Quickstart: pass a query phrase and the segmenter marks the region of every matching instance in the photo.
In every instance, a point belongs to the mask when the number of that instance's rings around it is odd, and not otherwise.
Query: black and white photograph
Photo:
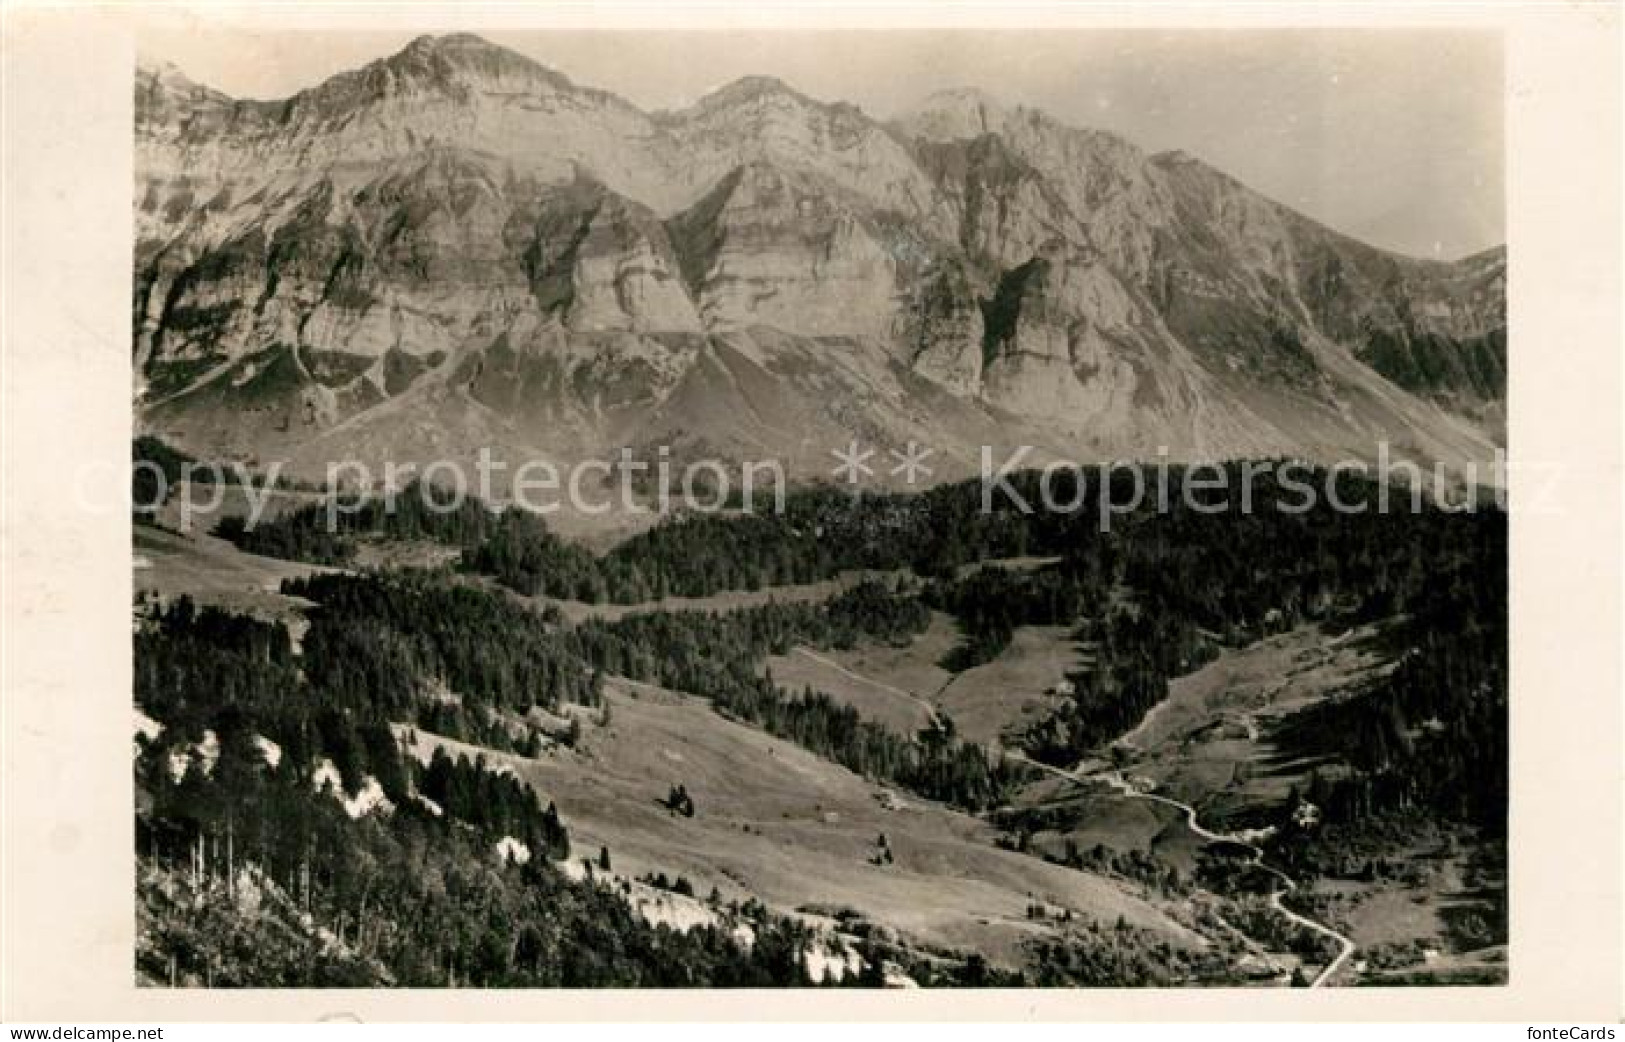
[[[1523,786],[1566,787],[1569,767],[1513,725],[1529,712],[1565,718],[1576,745],[1618,742],[1617,672],[1527,679],[1512,595],[1550,592],[1513,566],[1538,526],[1567,522],[1574,488],[1618,489],[1617,444],[1553,460],[1531,425],[1565,418],[1510,388],[1529,359],[1566,382],[1567,335],[1508,303],[1521,275],[1509,163],[1525,71],[1506,33],[1479,25],[825,27],[452,24],[398,7],[375,21],[322,29],[249,18],[157,18],[130,31],[127,100],[108,110],[128,143],[128,255],[97,255],[127,334],[94,342],[129,412],[101,479],[63,469],[64,500],[105,485],[98,523],[127,548],[121,574],[97,596],[119,603],[121,638],[58,653],[124,663],[95,693],[123,811],[113,843],[127,986],[162,1010],[193,993],[682,991],[933,991],[994,996],[1225,992],[1244,1009],[1276,992],[1494,995],[1551,973],[1555,949],[1517,941],[1540,905],[1521,903]],[[1569,792],[1572,835],[1617,842],[1619,791]],[[1548,629],[1570,611],[1618,621],[1618,589],[1542,609]],[[1567,409],[1618,411],[1617,357]],[[36,833],[58,854],[80,842],[64,794]],[[1573,898],[1617,918],[1619,900],[1575,879]],[[7,619],[48,618],[53,600],[39,586]],[[1569,299],[1577,316],[1609,292],[1581,278]],[[1576,622],[1575,662],[1605,650]],[[1619,580],[1605,537],[1593,581]]]
[[[1506,980],[1506,516],[1499,500],[1507,341],[1495,36],[1124,33],[1064,38],[794,34],[767,38],[426,34],[272,100],[203,82],[156,39],[136,69],[134,301],[138,974],[154,986],[724,987],[1493,985]],[[318,61],[343,40],[282,42]]]

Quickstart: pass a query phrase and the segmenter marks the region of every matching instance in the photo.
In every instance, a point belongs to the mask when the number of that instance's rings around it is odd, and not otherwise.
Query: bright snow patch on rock
[[[907,989],[915,989],[919,987],[919,983],[905,973],[893,966],[887,965],[883,971],[884,986],[888,988]]]
[[[505,836],[494,845],[500,859],[520,865],[528,864],[532,856],[527,844],[510,836]]]
[[[348,796],[344,791],[342,774],[330,759],[324,758],[312,774],[312,787],[319,792],[327,789],[338,800],[349,817],[356,819],[375,811],[386,814],[394,809],[375,776],[365,776],[361,787],[354,796]]]
[[[161,735],[164,729],[162,725],[138,708],[134,712],[134,724],[136,734],[150,741],[154,740]]]
[[[644,885],[636,885],[630,899],[634,908],[643,919],[651,925],[665,925],[677,931],[685,933],[698,926],[716,925],[717,916],[711,909],[696,899],[664,891]]]
[[[178,783],[183,779],[190,766],[195,762],[199,764],[204,775],[211,775],[220,755],[220,745],[217,734],[212,730],[206,730],[202,740],[187,749],[178,748],[171,751],[167,763],[169,773],[173,782]]]
[[[803,953],[803,961],[810,978],[815,982],[822,982],[826,980],[840,981],[849,973],[859,973],[862,968],[862,960],[856,953],[842,949],[834,952],[824,949],[815,948]]]
[[[442,817],[444,812],[442,807],[436,802],[429,798],[420,794],[413,794],[413,800],[430,812],[433,817]]]
[[[134,712],[134,729],[136,738],[133,742],[133,753],[137,758],[142,754],[144,744],[154,741],[163,731],[163,726],[137,708]],[[173,764],[171,764],[171,772],[173,775]]]
[[[558,868],[567,877],[577,882],[590,879],[611,883],[619,894],[624,887],[624,899],[634,912],[651,926],[663,925],[680,932],[686,932],[698,926],[715,926],[721,923],[720,917],[709,905],[696,898],[662,889],[611,872],[607,873],[594,868],[587,859],[571,858],[558,863]],[[745,923],[734,928],[733,935],[738,942],[748,947],[755,942],[755,932]]]
[[[254,743],[266,764],[273,769],[279,766],[282,756],[282,751],[278,744],[262,736],[257,735],[254,739]]]
[[[357,819],[371,812],[387,813],[394,808],[376,778],[367,775],[359,792],[353,797],[341,800],[347,815],[353,819]]]
[[[221,748],[217,734],[212,729],[204,731],[203,738],[193,749],[199,758],[205,775],[211,775],[219,759]]]
[[[330,787],[337,791],[342,791],[342,776],[333,762],[329,759],[324,758],[318,765],[312,775],[312,786],[318,792],[325,788]]]

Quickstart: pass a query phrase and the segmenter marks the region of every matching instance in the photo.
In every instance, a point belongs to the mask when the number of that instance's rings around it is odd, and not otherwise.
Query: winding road
[[[1284,896],[1297,888],[1297,882],[1284,872],[1265,862],[1262,849],[1255,844],[1231,834],[1218,833],[1203,827],[1193,806],[1167,796],[1138,790],[1117,770],[1069,771],[1035,761],[1016,750],[1005,749],[1004,756],[1074,783],[1102,782],[1126,798],[1142,799],[1167,805],[1181,811],[1191,832],[1207,842],[1233,844],[1250,852],[1249,863],[1280,882],[1267,896],[1271,908],[1285,918],[1311,931],[1335,940],[1339,952],[1308,985],[1312,988],[1323,986],[1348,962],[1356,949],[1352,940],[1325,924],[1300,914],[1284,904]],[[909,700],[922,707],[934,723],[939,719],[937,706],[914,692],[854,672],[832,659],[804,647],[796,647],[793,652],[835,670],[851,679]],[[1256,738],[1256,724],[1251,713],[1245,719],[1250,736]],[[1152,713],[1166,705],[1165,700],[1153,709]],[[1146,726],[1144,720],[1136,731]]]
[[[1118,770],[1084,774],[1065,770],[1037,762],[1017,752],[1006,750],[1006,756],[1058,777],[1078,783],[1096,781],[1104,783],[1125,797],[1143,799],[1173,807],[1183,812],[1188,828],[1197,836],[1210,842],[1222,842],[1237,845],[1251,852],[1250,863],[1279,881],[1281,885],[1271,891],[1268,899],[1272,908],[1287,919],[1305,928],[1334,940],[1339,946],[1339,953],[1317,975],[1309,984],[1310,988],[1320,987],[1345,965],[1356,949],[1351,939],[1326,925],[1296,912],[1284,904],[1284,895],[1298,888],[1296,881],[1282,871],[1263,861],[1263,850],[1256,845],[1233,835],[1213,832],[1200,824],[1196,810],[1189,804],[1155,793],[1140,791],[1127,781]]]
[[[1272,909],[1292,922],[1335,941],[1339,947],[1338,953],[1309,984],[1310,988],[1320,987],[1340,970],[1354,954],[1355,946],[1351,939],[1326,925],[1296,912],[1284,904],[1284,895],[1298,888],[1297,883],[1287,874],[1264,861],[1262,849],[1255,844],[1231,834],[1213,832],[1202,825],[1193,806],[1164,795],[1137,790],[1118,770],[1106,770],[1087,773],[1065,770],[1035,761],[1016,750],[1005,749],[1004,756],[1074,783],[1102,782],[1123,796],[1156,802],[1181,810],[1191,832],[1206,841],[1234,844],[1250,852],[1249,863],[1279,881],[1279,886],[1271,890],[1268,901]],[[933,722],[939,719],[936,705],[915,693],[862,675],[821,654],[799,646],[793,652],[835,670],[851,679],[909,700],[921,706]],[[1249,713],[1246,722],[1250,736],[1256,738],[1255,722]],[[1163,702],[1153,709],[1153,713],[1168,703]]]

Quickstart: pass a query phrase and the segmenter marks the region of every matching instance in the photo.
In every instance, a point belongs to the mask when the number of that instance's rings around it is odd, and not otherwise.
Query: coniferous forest
[[[640,920],[606,882],[559,870],[572,856],[568,823],[546,796],[478,757],[413,758],[402,738],[418,731],[521,757],[579,736],[578,711],[599,711],[606,676],[644,682],[707,699],[717,713],[796,744],[859,775],[967,812],[994,816],[1035,770],[1020,757],[1065,768],[1107,748],[1167,695],[1168,683],[1226,650],[1307,623],[1332,634],[1373,623],[1396,668],[1284,720],[1279,737],[1303,755],[1347,765],[1334,777],[1317,777],[1312,799],[1337,829],[1411,813],[1502,835],[1507,811],[1506,516],[1495,508],[1347,513],[1275,509],[1288,491],[1267,478],[1255,481],[1252,513],[1145,509],[1098,525],[1102,478],[1082,473],[1074,511],[1025,513],[1006,502],[984,513],[979,485],[944,486],[916,496],[848,496],[814,488],[793,494],[784,515],[675,517],[599,555],[557,537],[539,517],[471,502],[452,513],[368,504],[330,532],[319,502],[253,528],[228,520],[217,532],[246,551],[327,565],[351,565],[357,540],[428,540],[460,549],[456,563],[436,568],[326,572],[283,582],[282,593],[309,603],[299,628],[181,599],[137,604],[135,703],[155,725],[139,742],[141,888],[151,931],[143,940],[142,971],[153,980],[223,984],[804,985],[805,926],[755,905],[717,905],[718,922],[750,927],[753,944],[720,925],[680,932]],[[960,739],[947,715],[912,734],[892,730],[818,690],[780,688],[764,661],[789,649],[909,644],[935,611],[953,616],[961,638],[942,666],[955,673],[998,658],[1021,626],[1068,626],[1095,651],[1061,700],[1023,730],[1014,756]],[[570,623],[548,599],[628,603],[810,582],[861,569],[884,573],[820,600],[772,601],[724,610],[640,610]],[[310,929],[246,932],[214,903],[185,904],[200,887],[287,903],[286,918]],[[1159,979],[1153,963],[1099,959],[1054,952],[1052,971],[1074,982]],[[911,964],[925,983],[1007,983],[1018,978],[980,962]],[[1311,872],[1315,841],[1287,832],[1275,855]],[[346,813],[357,801],[388,802],[388,816]],[[525,855],[493,861],[492,846],[516,840]],[[1022,570],[977,564],[1018,556],[1040,562]],[[1011,484],[1036,499],[1031,474]]]

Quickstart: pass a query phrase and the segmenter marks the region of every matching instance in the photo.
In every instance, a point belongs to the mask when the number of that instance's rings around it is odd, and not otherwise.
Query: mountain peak
[[[754,74],[744,76],[705,94],[690,107],[690,111],[708,112],[754,102],[769,97],[784,97],[808,104],[820,104],[776,77],[768,75]]]
[[[452,61],[506,60],[541,67],[539,63],[510,49],[494,43],[476,34],[464,32],[437,35],[426,34],[416,37],[393,57],[398,58],[405,57],[437,56]]]
[[[1143,150],[1132,142],[1113,132],[1066,122],[1042,108],[1022,103],[1008,103],[976,87],[957,87],[938,91],[929,95],[911,112],[899,118],[894,124],[913,136],[940,142],[980,137],[985,134],[1006,135],[1019,125],[1026,133],[1068,138],[1085,143],[1090,150],[1109,155],[1116,153],[1124,163],[1137,164],[1145,160]]]
[[[422,34],[407,45],[408,50],[480,49],[501,51],[505,49],[474,33],[468,32],[455,32],[437,35],[432,34]]]
[[[736,99],[753,97],[773,93],[797,93],[782,80],[774,76],[763,74],[748,74],[737,79],[710,93],[707,97]]]
[[[1170,149],[1153,154],[1150,158],[1153,163],[1166,166],[1203,165],[1201,159],[1182,149]]]
[[[580,360],[570,337],[648,330],[859,338],[865,373],[902,361],[957,400],[939,415],[935,397],[866,385],[864,401],[901,402],[952,427],[983,405],[1032,424],[1035,436],[1093,453],[1129,449],[1149,438],[1206,456],[1301,444],[1355,448],[1377,428],[1461,459],[1494,435],[1504,392],[1504,261],[1494,254],[1458,267],[1402,263],[1334,234],[1178,153],[1153,157],[1107,132],[1068,125],[1033,106],[963,86],[930,94],[915,115],[882,127],[853,105],[809,98],[771,75],[738,78],[680,111],[653,116],[476,35],[421,36],[390,55],[280,102],[235,101],[194,86],[175,69],[143,64],[135,94],[141,185],[137,222],[141,374],[197,396],[170,395],[175,429],[251,450],[317,444],[327,421],[369,423],[379,385],[389,397],[406,388],[381,368],[356,377],[332,415],[308,420],[299,405],[276,430],[215,406],[234,391],[197,372],[196,358],[220,353],[245,366],[301,329],[300,344],[357,358],[463,352],[471,323]],[[558,414],[580,418],[582,447],[634,415],[598,407],[625,388],[608,370],[585,370]],[[703,430],[724,409],[698,383],[662,417]],[[651,345],[593,343],[632,372]],[[436,290],[412,318],[393,305],[428,286]],[[660,382],[681,377],[689,355],[659,362]],[[873,423],[916,423],[877,403]],[[1191,405],[1213,405],[1194,434]],[[664,409],[652,384],[638,406]]]
[[[936,91],[926,96],[916,108],[919,111],[951,109],[1002,111],[1008,107],[1003,101],[984,89],[972,86],[957,86]]]
[[[898,121],[913,133],[934,140],[967,139],[998,132],[1007,119],[1010,109],[1001,101],[980,88],[964,86],[935,91]]]
[[[166,60],[155,60],[138,55],[136,65],[136,77],[138,85],[183,95],[200,94],[219,94],[212,89],[191,79],[178,65]]]
[[[141,78],[180,85],[190,85],[193,83],[178,66],[168,60],[155,60],[139,54],[136,59],[136,75]]]
[[[204,110],[220,110],[233,104],[233,99],[218,91],[192,80],[177,65],[167,61],[156,61],[138,56],[136,68],[134,100],[136,123],[139,128],[174,127],[174,121],[186,114]]]
[[[395,53],[354,70],[339,73],[315,87],[300,92],[287,100],[298,109],[310,109],[328,118],[383,99],[419,96],[443,96],[462,102],[481,94],[520,94],[560,92],[577,90],[568,78],[522,54],[470,33],[419,36]]]
[[[452,78],[465,82],[475,81],[536,80],[554,88],[572,86],[566,77],[526,56],[471,33],[453,33],[438,36],[426,35],[418,37],[394,55],[374,65],[390,69],[406,77],[422,78],[434,81]]]

